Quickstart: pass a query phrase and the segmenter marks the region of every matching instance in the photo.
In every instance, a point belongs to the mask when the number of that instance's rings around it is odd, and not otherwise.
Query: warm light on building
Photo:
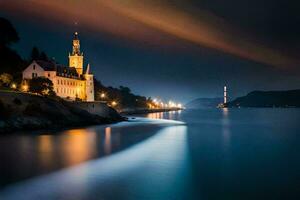
[[[83,53],[80,49],[80,42],[79,37],[77,32],[76,32],[73,39],[72,46],[72,52],[69,53],[69,65],[67,66],[57,63],[53,61],[33,60],[31,64],[27,68],[23,70],[22,76],[23,80],[30,80],[36,77],[46,77],[53,82],[53,89],[57,96],[65,99],[72,100],[77,100],[79,99],[83,101],[92,102],[94,101],[94,79],[90,64],[88,64],[84,68],[84,58]]]
[[[27,84],[26,84],[22,86],[22,90],[26,92],[27,90],[28,92],[28,88],[29,88]]]

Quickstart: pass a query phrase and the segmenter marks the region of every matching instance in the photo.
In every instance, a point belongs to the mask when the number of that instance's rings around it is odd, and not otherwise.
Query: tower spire
[[[78,55],[82,54],[80,52],[80,41],[78,36],[78,32],[76,32],[74,33],[73,44],[72,55]]]
[[[78,32],[75,32],[73,37],[72,46],[72,53],[69,53],[69,67],[75,67],[78,74],[78,75],[82,75],[83,73],[83,54],[80,50],[80,41],[78,36]]]
[[[90,64],[87,65],[86,73],[84,74],[90,74]]]

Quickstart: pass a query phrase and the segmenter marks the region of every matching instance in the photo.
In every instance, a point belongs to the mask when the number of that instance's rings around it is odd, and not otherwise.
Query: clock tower
[[[69,53],[69,67],[75,67],[77,72],[79,76],[83,74],[83,53],[80,52],[80,41],[78,37],[78,33],[76,31],[74,34],[72,53]]]

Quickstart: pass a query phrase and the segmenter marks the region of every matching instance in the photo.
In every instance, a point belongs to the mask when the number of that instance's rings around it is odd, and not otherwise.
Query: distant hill
[[[300,107],[300,90],[290,90],[286,91],[255,91],[251,92],[245,96],[237,98],[234,100],[226,104],[227,107]]]
[[[198,98],[187,103],[185,106],[187,109],[191,109],[206,108],[216,108],[218,105],[219,104],[223,102],[223,98],[219,97],[215,97],[217,98]]]

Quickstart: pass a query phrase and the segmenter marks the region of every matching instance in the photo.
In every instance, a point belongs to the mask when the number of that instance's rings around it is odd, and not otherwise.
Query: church
[[[69,66],[64,66],[53,61],[49,61],[35,60],[23,71],[23,80],[25,81],[37,77],[45,77],[51,80],[53,84],[54,90],[57,96],[67,99],[73,100],[77,99],[81,99],[82,101],[93,102],[94,100],[94,84],[93,75],[91,72],[91,68],[89,64],[83,69],[84,59],[83,53],[80,50],[80,42],[77,31],[74,35],[72,53],[69,53]]]

